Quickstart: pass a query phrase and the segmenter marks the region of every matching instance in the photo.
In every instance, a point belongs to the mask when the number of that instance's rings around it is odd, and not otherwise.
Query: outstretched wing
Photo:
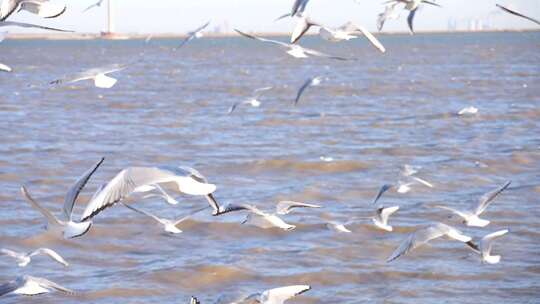
[[[383,194],[393,187],[393,185],[388,184],[384,184],[379,190],[377,194],[372,203],[372,204],[376,204],[380,198],[381,198]]]
[[[508,13],[518,16],[533,22],[539,25],[540,25],[540,21],[530,17],[524,15],[516,11],[512,10],[509,9],[501,5],[497,4],[495,5]]]
[[[139,187],[154,184],[170,182],[175,182],[180,192],[192,195],[207,195],[215,191],[216,187],[214,184],[202,183],[194,178],[191,172],[178,168],[139,167],[130,167],[123,170],[114,177],[88,204],[80,219],[84,221],[96,215],[105,209],[126,198]]]
[[[263,42],[265,42],[289,48],[290,46],[289,44],[279,41],[263,38],[248,34],[236,29],[234,29],[236,32],[245,37]]]
[[[124,206],[129,209],[136,212],[147,216],[150,217],[156,221],[160,223],[164,224],[164,220],[148,212],[134,207],[127,204],[121,204]]]
[[[44,208],[35,201],[30,195],[25,186],[21,186],[21,191],[23,195],[31,205],[34,209],[38,210],[42,215],[46,217],[49,223],[59,224],[59,220],[48,210]]]
[[[298,208],[321,208],[321,206],[317,205],[299,202],[291,201],[280,201],[276,206],[276,213],[282,215],[289,214],[293,209]]]
[[[476,215],[479,215],[485,211],[485,210],[496,197],[506,189],[508,188],[511,183],[511,181],[507,181],[504,185],[498,188],[483,195],[482,196],[479,200],[478,206],[476,207],[475,212]]]
[[[19,22],[9,21],[2,21],[4,22],[0,22],[0,27],[8,26],[12,26],[28,28],[36,28],[40,29],[56,31],[63,32],[73,32],[75,31],[55,28],[49,27],[33,24]]]
[[[500,237],[508,233],[510,231],[507,229],[503,229],[487,235],[483,237],[480,244],[481,244],[481,249],[482,253],[489,255],[491,251],[492,247],[492,244],[495,239]]]
[[[281,304],[290,299],[296,296],[306,292],[312,288],[308,285],[292,285],[294,286],[289,286],[272,289],[263,292],[261,296],[261,302],[266,303]]]
[[[47,255],[59,263],[67,267],[69,265],[59,254],[52,250],[48,248],[40,248],[29,254],[29,256],[34,256],[40,254],[45,254]]]
[[[103,162],[105,158],[101,158],[96,164],[82,175],[69,189],[65,197],[63,209],[64,216],[66,220],[71,220],[73,208],[76,201],[82,189],[84,188],[88,181],[95,172]]]

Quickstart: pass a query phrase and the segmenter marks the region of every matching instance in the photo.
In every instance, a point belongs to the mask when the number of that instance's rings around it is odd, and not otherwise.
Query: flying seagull
[[[474,115],[478,113],[478,108],[477,108],[473,106],[469,106],[460,110],[457,114],[461,116],[468,115]]]
[[[245,33],[235,29],[236,32],[245,37],[263,42],[272,44],[280,47],[286,50],[287,54],[296,58],[307,58],[310,56],[315,56],[333,59],[340,60],[347,60],[346,58],[337,56],[329,55],[322,52],[307,48],[301,46],[296,44],[291,44],[269,39],[262,38]]]
[[[508,233],[509,231],[508,229],[504,229],[485,235],[480,241],[480,245],[478,249],[473,246],[472,247],[475,251],[481,255],[481,259],[482,263],[495,264],[499,263],[501,259],[501,255],[491,255],[492,245],[493,241],[498,238]]]
[[[291,225],[285,222],[279,217],[275,214],[268,213],[261,210],[254,206],[249,205],[245,205],[246,210],[250,211],[246,218],[241,224],[247,224],[259,227],[260,228],[267,229],[276,227],[287,231],[295,229],[296,227],[295,225]]]
[[[128,167],[120,172],[100,190],[88,204],[81,217],[81,221],[85,221],[95,216],[105,209],[123,200],[135,191],[140,187],[154,184],[169,183],[175,183],[179,191],[191,195],[208,195],[215,191],[216,185],[201,182],[199,177],[195,176],[191,170],[186,170],[185,167]]]
[[[417,230],[408,236],[392,254],[387,260],[388,263],[402,256],[427,243],[432,240],[445,236],[458,241],[470,244],[472,238],[463,234],[462,232],[452,227],[442,223],[437,223]]]
[[[309,1],[310,0],[296,0],[293,4],[293,6],[290,13],[287,13],[279,17],[274,21],[277,21],[283,19],[287,17],[302,16],[304,12]]]
[[[49,83],[52,84],[73,83],[84,80],[93,80],[96,87],[101,88],[111,88],[117,83],[117,79],[105,75],[116,72],[124,70],[128,66],[126,65],[113,64],[105,67],[95,68],[89,69],[68,77],[62,79],[58,79]]]
[[[393,206],[391,207],[381,207],[376,210],[376,215],[372,218],[372,222],[379,228],[389,232],[393,231],[393,227],[389,225],[388,224],[388,220],[390,215],[391,215],[399,210],[399,206]]]
[[[2,296],[11,293],[29,296],[37,295],[47,293],[53,291],[58,291],[69,294],[74,294],[74,291],[66,288],[46,279],[37,277],[28,276],[24,276],[18,277],[14,280],[0,285],[0,296]]]
[[[372,44],[375,47],[380,51],[384,53],[386,51],[384,47],[376,37],[363,27],[355,24],[352,22],[348,22],[341,26],[336,28],[327,27],[313,20],[306,16],[301,16],[291,36],[291,43],[295,43],[301,39],[306,32],[312,27],[319,27],[319,36],[323,39],[333,42],[337,42],[345,40],[349,40],[357,38],[361,35],[365,36]]]
[[[209,26],[210,22],[209,20],[208,22],[194,30],[188,33],[188,35],[176,49],[182,48],[184,45],[194,39],[197,39],[203,37],[203,30],[207,28]]]
[[[252,97],[249,98],[241,102],[238,102],[234,104],[229,108],[228,113],[229,114],[230,114],[235,111],[236,108],[240,105],[250,105],[253,107],[258,107],[262,104],[259,100],[259,99],[264,93],[274,88],[270,86],[271,87],[265,87],[257,89],[253,92]]]
[[[62,234],[64,238],[72,238],[84,235],[90,228],[93,222],[89,221],[74,222],[72,219],[73,207],[81,191],[85,186],[88,181],[105,159],[103,158],[82,175],[69,189],[64,199],[63,212],[63,220],[59,219],[48,210],[39,205],[30,195],[25,186],[20,187],[23,195],[34,208],[47,218],[47,230],[51,231],[58,234]]]
[[[267,290],[262,293],[253,294],[246,298],[242,303],[247,302],[254,301],[261,304],[282,304],[296,296],[306,292],[312,288],[308,285],[293,285],[291,286],[281,287]]]
[[[202,211],[209,208],[209,206],[203,207],[205,208],[200,208],[191,212],[187,215],[175,221],[170,220],[158,217],[148,212],[123,203],[122,205],[136,212],[147,216],[152,218],[163,226],[164,230],[169,233],[176,234],[182,233],[182,230],[178,229],[176,226],[193,216],[193,215]]]
[[[426,0],[391,0],[386,3],[392,3],[396,4],[400,3],[405,4],[404,8],[410,12],[407,19],[408,24],[409,28],[411,34],[414,34],[413,23],[415,15],[420,5],[424,3],[440,7],[440,5],[436,3]],[[385,19],[381,19],[386,16],[386,11],[381,15],[383,16],[379,15],[379,21],[378,21],[380,29],[384,23]],[[395,7],[391,7],[387,17],[394,17],[392,12]]]
[[[36,28],[45,30],[49,30],[61,32],[74,32],[71,30],[67,30],[49,27],[33,24],[19,22],[9,21],[2,21],[4,22],[0,22],[0,27],[5,27],[10,26],[28,28]]]
[[[298,103],[301,97],[306,89],[313,86],[317,86],[321,84],[323,78],[320,76],[315,76],[317,77],[312,77],[306,80],[302,86],[300,88],[297,93],[296,97],[294,101],[294,102],[295,107]]]
[[[0,6],[0,21],[5,21],[9,16],[18,11],[25,10],[31,13],[36,14],[41,17],[46,18],[55,18],[61,15],[65,12],[67,8],[66,4],[62,4],[52,3],[47,0],[3,0]]]
[[[387,20],[398,19],[400,16],[400,10],[397,9],[397,7],[402,5],[402,3],[398,1],[394,2],[391,2],[386,5],[385,10],[384,12],[379,14],[378,16],[377,23],[377,27],[379,31],[381,31],[384,25],[384,24]]]
[[[101,6],[104,1],[105,0],[100,0],[96,2],[89,6],[84,10],[83,9],[83,13],[86,12],[91,9],[95,7],[101,7]]]
[[[530,17],[524,15],[520,13],[513,10],[507,8],[501,5],[497,4],[495,5],[500,8],[504,11],[511,14],[518,16],[533,22],[539,25],[540,25],[540,21]]]
[[[443,206],[435,206],[435,207],[447,210],[463,218],[463,223],[468,226],[479,227],[484,227],[488,225],[491,221],[479,218],[480,214],[482,214],[496,197],[506,189],[508,188],[512,181],[507,181],[504,185],[481,196],[479,200],[474,209],[462,211],[454,209],[449,207]]]
[[[54,260],[59,263],[67,267],[69,264],[57,253],[51,249],[47,248],[40,248],[28,253],[17,252],[7,249],[0,249],[0,254],[8,256],[16,260],[19,267],[26,267],[31,261],[31,257],[41,254],[47,255]]]

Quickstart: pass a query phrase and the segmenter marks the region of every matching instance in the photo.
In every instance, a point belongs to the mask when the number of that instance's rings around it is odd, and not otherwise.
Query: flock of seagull
[[[98,188],[88,202],[82,214],[77,218],[72,214],[79,195],[93,175],[105,161],[103,157],[79,177],[66,193],[60,218],[43,207],[31,195],[26,186],[21,186],[21,193],[31,206],[46,218],[48,232],[61,238],[70,239],[83,236],[91,229],[94,218],[114,205],[119,205],[150,218],[163,227],[164,232],[175,234],[183,233],[176,226],[198,213],[210,209],[213,216],[221,216],[235,212],[247,212],[244,223],[266,229],[275,227],[289,232],[297,227],[286,222],[283,217],[299,208],[316,209],[324,206],[292,201],[282,201],[276,204],[275,210],[262,210],[255,205],[243,204],[220,204],[213,195],[217,187],[198,171],[189,167],[129,167],[122,170],[109,181]],[[305,13],[309,0],[295,0],[291,11],[277,19],[296,18],[298,22],[292,33],[289,43],[259,37],[237,30],[240,36],[281,47],[290,55],[297,58],[316,56],[340,60],[348,59],[302,47],[298,43],[311,27],[319,28],[319,37],[334,42],[356,38],[362,34],[383,54],[386,50],[377,38],[363,27],[349,21],[339,28],[328,27],[314,20]],[[464,243],[478,254],[483,263],[494,264],[500,262],[501,256],[491,254],[492,242],[510,231],[505,229],[489,233],[477,241],[456,228],[443,223],[438,222],[419,228],[404,239],[386,261],[391,262],[432,240],[444,237]],[[418,186],[433,188],[433,184],[417,176],[418,168],[405,164],[396,183],[383,185],[377,193],[372,203],[374,207],[373,216],[365,218],[352,218],[345,222],[325,221],[326,227],[338,233],[351,233],[348,224],[369,218],[375,227],[389,233],[395,229],[389,224],[390,217],[399,211],[399,206],[385,206],[379,203],[384,193],[391,190],[403,194]],[[163,184],[172,185],[176,192],[194,196],[203,196],[209,206],[194,209],[180,219],[164,219],[126,202],[126,198],[143,193],[143,198],[158,197],[171,206],[180,203],[163,188]],[[0,5],[0,27],[7,26],[33,27],[59,31],[67,31],[38,25],[5,20],[13,14],[23,9],[44,18],[54,18],[62,15],[68,7],[45,0],[3,0]],[[0,285],[0,296],[8,294],[34,295],[55,291],[73,293],[75,292],[46,279],[25,275]],[[431,207],[442,209],[462,218],[464,226],[483,228],[491,222],[479,217],[499,195],[511,185],[509,180],[498,188],[483,195],[470,210],[458,210],[448,206],[437,205]],[[111,88],[118,80],[106,75],[126,69],[128,65],[116,65],[92,69],[70,76],[54,80],[51,84],[73,83],[84,80],[93,80],[96,87]],[[400,10],[409,10],[408,22],[409,28],[413,34],[413,20],[419,7],[424,4],[440,6],[436,3],[424,0],[388,0],[384,13],[379,14],[378,25],[380,30],[386,20],[398,18]],[[293,285],[268,290],[250,296],[239,302],[253,302],[269,304],[280,304],[293,297],[311,289],[310,285]],[[70,265],[59,254],[50,248],[39,248],[30,252],[18,252],[8,248],[1,248],[0,255],[14,260],[20,268],[27,266],[35,256],[45,255],[65,267]],[[232,105],[227,112],[232,113],[241,105],[260,106],[259,98],[274,87],[264,87],[254,91],[251,98]],[[294,101],[295,106],[307,88],[319,85],[324,77],[317,76],[307,79],[300,88]],[[192,40],[200,37],[211,22],[207,22],[188,34],[178,47],[182,47]],[[538,21],[504,7],[496,5],[505,11],[540,24]],[[458,114],[475,113],[476,108],[465,108]],[[89,6],[84,12],[102,5],[102,0]],[[0,70],[8,72],[13,70],[6,65],[0,63]],[[192,297],[191,304],[199,303],[198,298]],[[5,37],[5,33],[0,33],[0,42]]]

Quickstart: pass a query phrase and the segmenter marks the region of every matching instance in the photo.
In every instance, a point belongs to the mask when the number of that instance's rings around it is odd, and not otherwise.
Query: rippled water
[[[0,257],[0,279],[2,283],[24,273],[46,277],[81,293],[68,297],[57,293],[31,298],[5,296],[1,303],[186,303],[193,294],[209,304],[222,295],[231,296],[289,284],[311,284],[313,289],[293,302],[302,303],[540,303],[540,208],[540,32],[522,33],[380,36],[388,51],[382,56],[364,41],[330,45],[308,37],[305,45],[359,60],[344,62],[321,59],[296,60],[274,48],[242,38],[198,40],[179,51],[170,51],[177,41],[155,39],[147,46],[141,41],[5,41],[0,47],[0,60],[13,66],[14,74],[0,74],[0,126],[2,138],[0,158],[0,247],[27,250],[41,246],[53,247],[72,264],[66,269],[39,256],[26,268],[17,268],[9,258]],[[197,168],[219,186],[215,196],[222,202],[252,203],[269,210],[281,199],[304,201],[324,205],[322,210],[302,210],[284,218],[299,227],[289,232],[240,225],[242,214],[214,218],[203,213],[179,226],[185,233],[173,237],[164,234],[154,222],[117,205],[96,217],[92,230],[82,238],[66,241],[43,234],[44,219],[23,200],[18,189],[24,183],[38,200],[59,215],[67,186],[103,155],[107,158],[77,203],[78,215],[95,188],[126,166],[187,165]],[[433,221],[445,221],[476,237],[507,227],[512,231],[493,247],[503,258],[499,265],[484,265],[461,244],[438,240],[388,265],[385,260],[414,227]],[[352,225],[353,234],[338,234],[325,228],[324,221],[372,215],[371,200],[381,184],[397,181],[399,168],[406,163],[423,167],[419,175],[435,184],[433,189],[418,187],[406,195],[391,193],[383,198],[384,205],[396,204],[403,208],[391,219],[396,231],[390,234],[376,229],[366,220]],[[492,223],[484,229],[469,229],[443,211],[424,206],[439,203],[464,209],[484,193],[509,180],[514,183],[484,214]],[[143,52],[145,59],[114,75],[120,80],[112,90],[96,89],[88,82],[53,87],[47,82],[80,69],[138,60]],[[131,200],[138,206],[167,217],[180,216],[192,208],[206,204],[203,198],[180,196],[181,204],[173,208],[160,200]],[[241,107],[232,115],[226,115],[229,106],[248,97],[253,89],[267,86],[276,87],[262,98],[261,108]],[[327,77],[321,86],[309,89],[296,108],[291,105],[297,90],[306,78],[317,75]],[[455,113],[465,106],[477,106],[479,115],[459,118]],[[332,157],[329,163],[319,157]]]

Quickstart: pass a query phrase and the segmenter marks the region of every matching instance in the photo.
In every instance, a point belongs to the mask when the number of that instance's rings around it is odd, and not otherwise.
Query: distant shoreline
[[[151,36],[154,39],[177,39],[185,38],[186,34],[170,33],[148,34],[123,33],[113,34],[114,35],[99,33],[9,33],[6,38],[21,40],[94,40],[98,39],[113,40],[136,40],[145,39]],[[536,32],[540,31],[535,29],[525,29],[523,30],[493,30],[471,31],[464,30],[450,31],[443,30],[439,31],[417,31],[416,34],[459,34],[468,33],[472,34],[483,33],[525,32]],[[214,33],[210,32],[205,34],[206,37],[217,38],[240,37],[235,32],[225,33]],[[289,33],[279,32],[273,33],[269,32],[263,33],[256,33],[256,35],[267,37],[285,37],[290,35]],[[409,32],[405,31],[396,31],[394,32],[385,32],[375,33],[378,35],[409,35]]]

